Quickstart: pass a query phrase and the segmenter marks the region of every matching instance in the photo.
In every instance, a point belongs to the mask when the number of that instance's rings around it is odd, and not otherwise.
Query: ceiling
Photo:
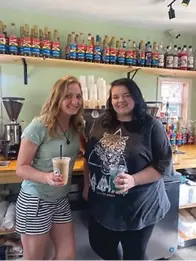
[[[178,0],[172,5],[176,12],[176,18],[171,20],[168,19],[168,9],[167,5],[172,1],[164,0],[94,0],[80,0],[76,1],[70,0],[9,0],[7,1],[3,0],[1,3],[1,8],[11,8],[15,10],[16,8],[33,12],[43,12],[50,15],[67,16],[78,16],[86,18],[92,18],[97,20],[112,21],[132,25],[132,26],[156,28],[166,30],[171,29],[175,29],[183,31],[191,31],[195,33],[196,23],[196,0],[191,0],[188,7],[183,7],[181,4],[181,0]]]

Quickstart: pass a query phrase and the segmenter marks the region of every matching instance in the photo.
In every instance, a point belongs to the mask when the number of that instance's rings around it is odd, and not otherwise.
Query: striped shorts
[[[68,197],[63,197],[54,201],[47,201],[31,195],[21,190],[18,197],[16,205],[16,232],[20,234],[35,235],[45,234],[45,233],[49,232],[51,228],[53,223],[59,224],[62,223],[67,223],[72,221],[71,209],[68,201]]]

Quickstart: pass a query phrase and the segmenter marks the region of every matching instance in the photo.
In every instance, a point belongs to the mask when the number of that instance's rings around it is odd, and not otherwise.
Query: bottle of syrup
[[[158,50],[158,46],[156,42],[153,43],[152,56],[152,67],[158,67],[158,53],[159,55]]]
[[[152,53],[151,46],[150,42],[147,42],[146,46],[145,55],[145,64],[147,67],[151,67],[152,59]]]
[[[94,44],[93,46],[94,39],[90,33],[88,35],[88,40],[86,48],[85,59],[87,62],[92,62],[93,60],[93,54]]]
[[[85,59],[85,50],[84,37],[83,33],[80,33],[79,39],[79,43],[77,45],[77,60],[82,61],[86,60]]]
[[[189,70],[193,70],[194,68],[194,57],[193,53],[192,46],[189,46],[188,53],[188,60],[187,69]]]
[[[36,26],[34,26],[32,34],[32,40],[31,47],[32,45],[31,50],[32,56],[37,57],[41,56],[40,55],[40,40],[38,36],[38,27]]]
[[[110,61],[110,64],[116,64],[117,55],[116,44],[116,39],[114,36],[111,38],[110,45],[110,59],[109,57]]]
[[[144,41],[140,41],[138,48],[138,52],[137,65],[142,67],[145,66],[145,50]]]
[[[181,47],[178,47],[178,69],[180,69],[181,63]]]
[[[65,59],[69,59],[70,48],[71,38],[71,34],[68,34],[67,39],[67,45],[65,47]]]
[[[133,61],[133,52],[132,47],[131,40],[128,40],[126,53],[125,64],[128,65],[132,65]]]
[[[60,57],[60,44],[58,38],[58,32],[55,28],[54,33],[54,34],[51,50],[51,54],[52,58],[59,59]]]
[[[110,52],[109,41],[109,37],[106,35],[103,41],[103,46],[102,55],[102,59],[103,63],[109,64],[110,60]]]
[[[11,23],[11,31],[10,35],[8,39],[9,39],[9,44],[8,51],[10,54],[17,55],[18,53],[18,40],[15,34],[15,24],[13,23]]]
[[[166,68],[171,69],[173,68],[173,56],[174,58],[173,53],[172,47],[170,44],[167,49],[166,58]]]
[[[93,53],[93,58],[94,62],[99,63],[101,62],[101,47],[100,36],[98,35],[96,35],[96,38],[93,52],[94,54]]]
[[[4,23],[0,21],[0,54],[5,54],[6,52],[6,39],[5,35],[3,31],[4,31],[3,24]]]
[[[42,58],[42,51],[44,36],[44,34],[42,29],[39,29],[39,33],[40,47],[40,55]]]
[[[178,54],[178,50],[177,45],[174,45],[173,56],[173,69],[178,69],[179,59]]]
[[[188,58],[187,49],[186,45],[184,45],[180,55],[180,69],[183,70],[187,70],[188,62]]]
[[[117,63],[121,65],[124,65],[125,63],[126,49],[124,45],[125,43],[125,41],[123,41],[123,38],[120,38],[120,49],[118,51]]]
[[[42,57],[45,58],[50,58],[51,50],[51,42],[49,38],[49,34],[48,27],[45,27],[44,30],[44,35],[42,43]]]
[[[137,46],[135,41],[133,41],[132,51],[133,51],[132,65],[135,66],[137,65]]]
[[[30,56],[31,54],[31,38],[29,34],[29,25],[25,24],[24,29],[24,34],[22,47],[23,49],[23,55],[26,56]]]
[[[5,36],[6,42],[6,54],[9,54],[9,40],[7,31],[7,27],[4,23],[3,28],[3,32]]]
[[[161,42],[158,49],[158,67],[160,68],[164,68],[165,64],[165,56],[163,47],[163,43]]]

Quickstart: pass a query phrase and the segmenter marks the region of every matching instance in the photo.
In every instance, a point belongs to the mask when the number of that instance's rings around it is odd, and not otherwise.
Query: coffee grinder
[[[2,100],[7,113],[10,120],[10,123],[4,125],[4,140],[5,142],[3,148],[3,156],[4,156],[6,160],[10,160],[17,159],[18,154],[20,146],[20,142],[21,138],[22,130],[21,126],[17,121],[19,114],[23,105],[24,98],[16,97],[3,97]]]

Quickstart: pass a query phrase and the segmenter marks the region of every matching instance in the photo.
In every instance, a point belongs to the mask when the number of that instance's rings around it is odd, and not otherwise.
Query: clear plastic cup
[[[71,158],[67,157],[61,157],[63,158],[57,157],[55,158],[53,158],[52,161],[53,165],[53,169],[54,175],[62,175],[64,185],[65,184],[67,184],[69,175],[69,166]]]

